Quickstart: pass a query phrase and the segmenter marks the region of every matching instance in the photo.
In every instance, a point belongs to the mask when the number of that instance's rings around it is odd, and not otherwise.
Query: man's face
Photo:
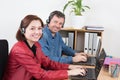
[[[53,17],[48,25],[49,27],[49,28],[53,34],[61,30],[62,27],[64,23],[64,18],[60,17],[57,17],[56,15],[54,16]]]

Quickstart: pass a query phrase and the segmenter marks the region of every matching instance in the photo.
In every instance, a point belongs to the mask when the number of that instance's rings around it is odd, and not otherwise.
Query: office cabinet
[[[62,28],[60,32],[61,36],[64,38],[68,38],[68,43],[66,43],[68,46],[69,43],[73,43],[73,47],[72,48],[77,51],[84,51],[85,45],[85,34],[88,33],[96,33],[98,37],[100,37],[102,41],[102,37],[103,31],[95,30],[90,30],[80,29],[66,28]],[[71,33],[73,34],[70,36],[70,32]],[[72,36],[72,40],[71,39],[70,37],[71,37]],[[71,42],[69,41],[73,41],[74,42]],[[88,40],[90,40],[89,38]],[[69,40],[69,39],[70,39],[71,40]]]

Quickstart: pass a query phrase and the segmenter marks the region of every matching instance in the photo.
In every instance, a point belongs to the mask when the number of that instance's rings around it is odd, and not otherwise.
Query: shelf
[[[92,30],[79,29],[69,28],[62,28],[60,32],[61,36],[64,37],[69,37],[69,33],[73,33],[74,35],[74,40],[73,38],[74,42],[73,41],[74,45],[73,43],[73,49],[77,51],[84,51],[84,46],[85,38],[85,34],[86,32],[91,33],[97,33],[97,36],[100,36],[102,40],[102,32],[104,31]]]

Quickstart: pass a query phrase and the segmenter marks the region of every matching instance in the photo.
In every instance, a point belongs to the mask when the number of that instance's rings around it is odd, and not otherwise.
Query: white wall
[[[49,15],[49,13],[53,11],[54,10],[58,10],[62,11],[62,9],[64,5],[67,1],[68,0],[11,0],[0,0],[0,35],[0,39],[3,38],[7,39],[9,42],[9,48],[11,48],[16,41],[15,36],[17,30],[19,26],[21,19],[28,14],[35,14],[42,18],[45,24],[45,22]],[[85,14],[86,18],[86,25],[92,25],[101,26],[105,27],[105,31],[103,33],[103,46],[105,49],[107,53],[107,54],[115,56],[119,56],[120,50],[119,51],[120,45],[119,39],[120,31],[120,21],[119,23],[120,15],[120,4],[119,6],[120,1],[118,0],[85,0],[83,1],[91,7],[90,11],[89,9]],[[69,10],[65,12],[66,17],[66,21],[65,26],[70,26],[70,19]]]

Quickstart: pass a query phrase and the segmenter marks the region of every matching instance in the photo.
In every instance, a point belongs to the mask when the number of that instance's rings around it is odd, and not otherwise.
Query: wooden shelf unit
[[[73,49],[77,51],[84,51],[84,42],[85,32],[93,33],[97,33],[97,35],[101,37],[102,40],[102,32],[104,31],[90,30],[80,29],[66,28],[62,28],[60,32],[61,36],[64,37],[68,37],[68,33],[70,32],[74,33],[74,42]]]

